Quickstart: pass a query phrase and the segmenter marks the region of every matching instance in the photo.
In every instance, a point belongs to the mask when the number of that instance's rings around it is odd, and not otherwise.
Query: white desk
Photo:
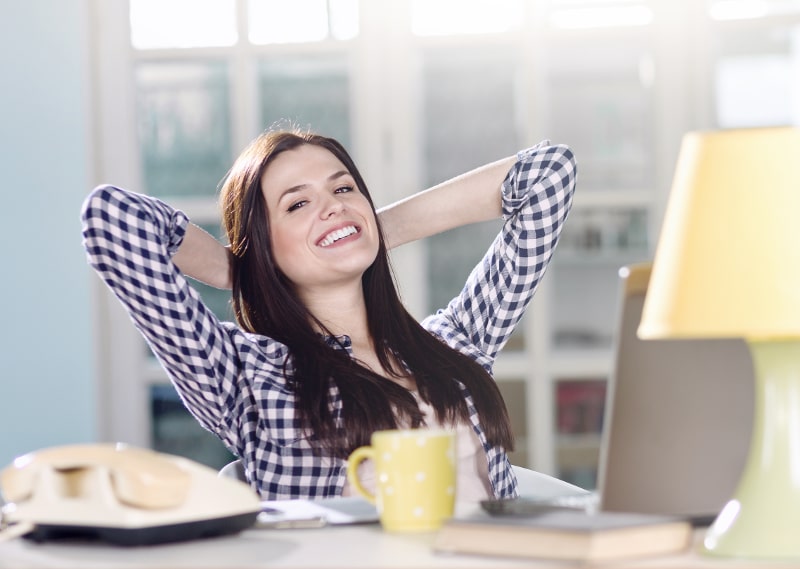
[[[328,527],[317,529],[271,530],[249,530],[235,536],[157,546],[131,548],[89,543],[34,543],[20,539],[0,544],[0,569],[155,569],[197,569],[214,568],[237,569],[265,568],[308,569],[410,568],[417,569],[491,568],[522,567],[564,569],[571,566],[565,564],[459,555],[443,555],[431,551],[434,534],[396,535],[384,533],[378,525]],[[689,553],[682,555],[623,563],[612,567],[650,569],[687,567],[701,569],[754,569],[794,567],[799,565],[770,565],[766,563],[715,560]],[[602,569],[610,569],[613,565],[607,564]]]

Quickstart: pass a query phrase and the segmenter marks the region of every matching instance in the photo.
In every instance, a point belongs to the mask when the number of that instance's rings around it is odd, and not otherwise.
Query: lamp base
[[[752,440],[745,468],[734,496],[723,509],[707,532],[704,542],[705,552],[710,555],[756,559],[787,560],[800,560],[800,341],[791,340],[763,341],[748,340],[755,368],[755,411]]]

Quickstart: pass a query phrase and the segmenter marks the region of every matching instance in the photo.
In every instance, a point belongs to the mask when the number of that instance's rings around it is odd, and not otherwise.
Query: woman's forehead
[[[349,173],[346,167],[332,152],[327,149],[316,145],[305,144],[296,148],[284,151],[274,157],[264,171],[261,181],[262,189],[267,199],[277,200],[286,190],[323,183],[336,174],[340,176],[342,172]]]

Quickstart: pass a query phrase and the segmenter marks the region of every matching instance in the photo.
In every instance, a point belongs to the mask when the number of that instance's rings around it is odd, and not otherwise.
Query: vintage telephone
[[[38,541],[68,537],[87,537],[122,545],[146,545],[235,533],[253,526],[260,510],[260,498],[246,483],[228,477],[219,477],[217,471],[185,458],[120,444],[95,444],[53,447],[19,457],[0,473],[0,492],[3,498],[2,521],[7,530],[22,527],[26,537]]]

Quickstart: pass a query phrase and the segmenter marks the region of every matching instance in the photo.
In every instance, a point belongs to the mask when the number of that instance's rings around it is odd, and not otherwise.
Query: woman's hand
[[[516,156],[511,156],[470,171],[378,210],[379,216],[386,240],[387,248],[392,248],[460,226],[498,218],[502,215],[501,202],[501,186],[510,169],[516,161]]]
[[[199,227],[190,223],[187,227],[183,241],[172,259],[176,266],[187,276],[219,289],[231,289],[232,287],[230,251],[208,233]]]

